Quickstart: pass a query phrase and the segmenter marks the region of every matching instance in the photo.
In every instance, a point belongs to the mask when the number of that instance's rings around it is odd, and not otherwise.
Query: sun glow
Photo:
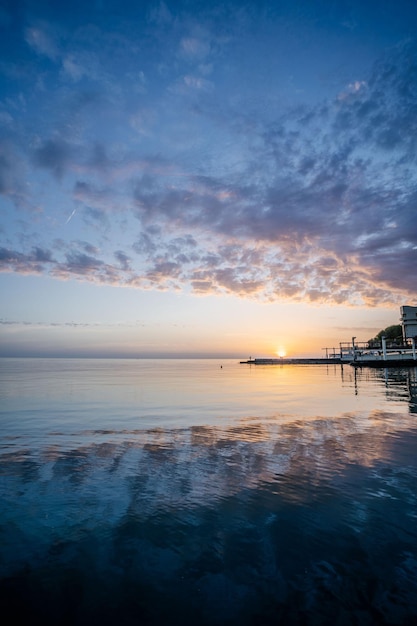
[[[276,352],[279,357],[281,357],[281,358],[286,356],[286,352],[285,349],[281,348]]]

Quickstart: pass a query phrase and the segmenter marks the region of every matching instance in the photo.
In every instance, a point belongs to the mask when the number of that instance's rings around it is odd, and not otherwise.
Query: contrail
[[[71,214],[66,221],[65,224],[68,224],[69,222],[72,218],[76,212],[76,207],[72,212]]]

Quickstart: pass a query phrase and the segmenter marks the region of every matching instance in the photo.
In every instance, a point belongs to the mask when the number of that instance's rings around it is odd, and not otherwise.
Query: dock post
[[[386,338],[387,337],[383,336],[381,338],[382,344],[383,358],[385,362],[387,359],[386,339]]]

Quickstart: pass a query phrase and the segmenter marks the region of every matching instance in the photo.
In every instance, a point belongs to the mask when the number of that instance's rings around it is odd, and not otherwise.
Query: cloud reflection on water
[[[329,417],[318,415],[303,419],[279,414],[260,419],[249,417],[231,422],[182,428],[120,429],[100,428],[50,434],[29,446],[17,438],[1,457],[1,484],[0,600],[18,616],[39,618],[43,623],[162,624],[254,624],[405,624],[417,620],[416,550],[417,486],[415,398],[406,396],[409,380],[406,375],[386,381],[392,409],[352,410]],[[364,377],[384,376],[381,372],[357,372],[355,383],[359,395]],[[410,401],[409,412],[395,411],[398,402]]]
[[[177,430],[152,429],[148,431],[85,433],[86,443],[72,449],[62,449],[59,444],[49,445],[39,451],[19,451],[2,456],[3,475],[14,481],[15,489],[6,488],[6,498],[11,506],[19,493],[18,506],[33,506],[39,511],[50,497],[52,509],[58,486],[64,503],[68,494],[83,501],[83,515],[91,519],[100,516],[104,501],[111,509],[117,501],[118,515],[122,515],[132,501],[140,498],[140,516],[153,516],[157,511],[196,507],[216,507],[218,502],[250,490],[266,489],[278,494],[280,499],[301,502],[312,497],[315,489],[321,494],[333,485],[337,491],[341,484],[349,484],[351,474],[386,465],[393,466],[412,465],[412,445],[416,437],[414,416],[376,410],[367,415],[342,415],[333,419],[297,420],[281,424],[273,420],[257,422],[253,420],[231,428],[200,426]]]

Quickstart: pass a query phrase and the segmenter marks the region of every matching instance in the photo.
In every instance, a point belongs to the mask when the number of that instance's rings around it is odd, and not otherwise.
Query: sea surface
[[[10,623],[88,625],[330,625],[417,624],[417,369],[355,369],[347,365],[283,365],[252,366],[233,360],[149,360],[1,359],[0,366],[0,597],[3,616],[12,615]]]

